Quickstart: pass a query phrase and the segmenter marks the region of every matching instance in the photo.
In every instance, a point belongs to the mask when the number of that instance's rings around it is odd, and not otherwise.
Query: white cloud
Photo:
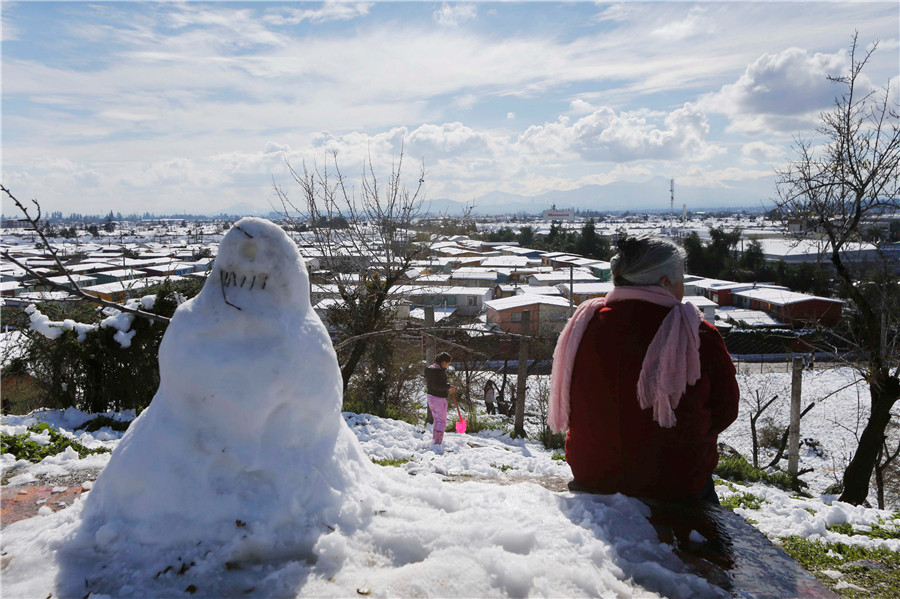
[[[450,3],[444,2],[440,8],[433,13],[434,21],[443,26],[457,26],[463,22],[474,19],[477,15],[477,9],[474,4],[466,3]]]
[[[350,20],[368,15],[373,3],[325,2],[320,8],[312,9],[300,9],[292,8],[274,9],[264,16],[263,21],[275,25],[294,25],[306,21],[317,23]]]
[[[693,7],[685,18],[677,20],[664,22],[664,24],[651,31],[651,35],[667,41],[679,41],[691,38],[700,34],[708,32],[711,26],[705,16],[706,9],[702,7]]]
[[[506,117],[508,121],[509,120],[513,120],[516,118],[516,114],[513,112],[508,112]]]
[[[742,154],[746,157],[758,161],[769,161],[782,159],[785,153],[783,148],[760,141],[755,141],[745,144],[742,148]]]
[[[719,91],[704,98],[699,104],[706,109],[727,114],[732,120],[731,130],[754,134],[758,134],[768,130],[785,131],[794,131],[814,121],[820,111],[829,108],[838,90],[826,77],[842,74],[847,67],[848,59],[844,50],[834,54],[815,53],[811,55],[804,49],[793,47],[776,54],[764,54],[747,67],[736,83],[723,86]]]
[[[595,161],[626,162],[645,159],[668,160],[698,160],[709,159],[723,151],[705,140],[710,128],[705,116],[689,103],[684,106],[666,115],[661,125],[654,123],[654,119],[640,113],[616,113],[612,108],[603,107],[570,124],[568,117],[562,117],[554,123],[531,127],[522,134],[518,144],[535,152],[554,154],[561,157],[575,151],[584,160]]]
[[[586,114],[594,112],[597,108],[590,103],[584,100],[579,98],[574,100],[570,102],[570,112],[573,114]]]

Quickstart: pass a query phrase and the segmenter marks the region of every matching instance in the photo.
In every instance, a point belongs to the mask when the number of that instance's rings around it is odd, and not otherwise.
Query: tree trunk
[[[883,445],[886,428],[890,420],[890,410],[898,398],[898,380],[885,374],[878,379],[870,382],[872,398],[872,412],[861,436],[856,452],[844,473],[844,491],[838,500],[855,505],[860,505],[867,499],[870,482],[877,459]]]
[[[343,391],[346,392],[350,379],[363,355],[367,346],[366,340],[357,340],[354,343],[348,359],[341,368],[341,372],[343,381]]]
[[[884,467],[880,465],[881,459],[883,456],[883,450],[878,455],[875,467],[876,497],[877,497],[878,509],[884,509],[885,502],[884,501]]]

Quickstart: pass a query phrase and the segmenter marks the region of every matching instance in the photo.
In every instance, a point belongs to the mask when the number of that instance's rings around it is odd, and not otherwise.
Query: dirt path
[[[68,507],[86,490],[81,483],[73,486],[49,485],[28,485],[0,488],[0,529],[4,528],[14,522],[36,516],[42,508],[46,507],[54,512]]]

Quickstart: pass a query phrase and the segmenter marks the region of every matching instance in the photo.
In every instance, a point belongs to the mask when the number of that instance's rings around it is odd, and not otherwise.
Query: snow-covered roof
[[[456,311],[457,307],[434,307],[434,319],[435,323],[439,322],[444,319],[452,315]],[[409,314],[410,318],[418,320],[425,320],[425,308],[411,308]]]
[[[575,283],[572,285],[574,294],[606,294],[610,292],[614,289],[614,283],[610,282],[587,282],[585,283]],[[562,283],[556,286],[564,293],[567,293],[569,289],[569,283]]]
[[[495,256],[487,258],[481,262],[482,266],[487,267],[497,266],[502,267],[522,267],[527,266],[530,264],[540,264],[540,260],[535,259],[531,259],[525,256]]]
[[[709,307],[718,307],[717,303],[703,296],[690,295],[692,296],[684,296],[683,303],[687,303],[689,302],[698,308],[701,309]]]
[[[547,273],[542,273],[530,275],[530,277],[541,282],[566,282],[570,280],[586,282],[590,281],[599,282],[598,278],[587,272],[576,270],[570,273],[568,270],[557,270]]]
[[[562,293],[558,287],[549,285],[547,286],[529,286],[520,286],[516,288],[516,293],[520,295],[533,295],[556,296],[562,295]]]
[[[737,291],[733,295],[757,300],[779,305],[785,305],[815,300],[842,304],[842,300],[809,295],[790,291],[778,288],[759,288]]]
[[[523,294],[494,300],[486,301],[485,306],[497,311],[513,309],[536,304],[562,307],[569,308],[569,300],[564,298],[544,295]]]
[[[767,313],[762,311],[736,308],[730,307],[723,307],[716,310],[716,318],[724,321],[737,323],[741,321],[752,327],[773,327],[784,326],[784,324]]]

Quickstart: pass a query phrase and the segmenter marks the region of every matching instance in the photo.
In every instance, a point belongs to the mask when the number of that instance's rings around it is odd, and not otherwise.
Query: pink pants
[[[441,444],[446,426],[447,422],[447,399],[430,395],[427,395],[428,403],[430,409],[434,420],[433,427],[433,439],[435,444]]]

